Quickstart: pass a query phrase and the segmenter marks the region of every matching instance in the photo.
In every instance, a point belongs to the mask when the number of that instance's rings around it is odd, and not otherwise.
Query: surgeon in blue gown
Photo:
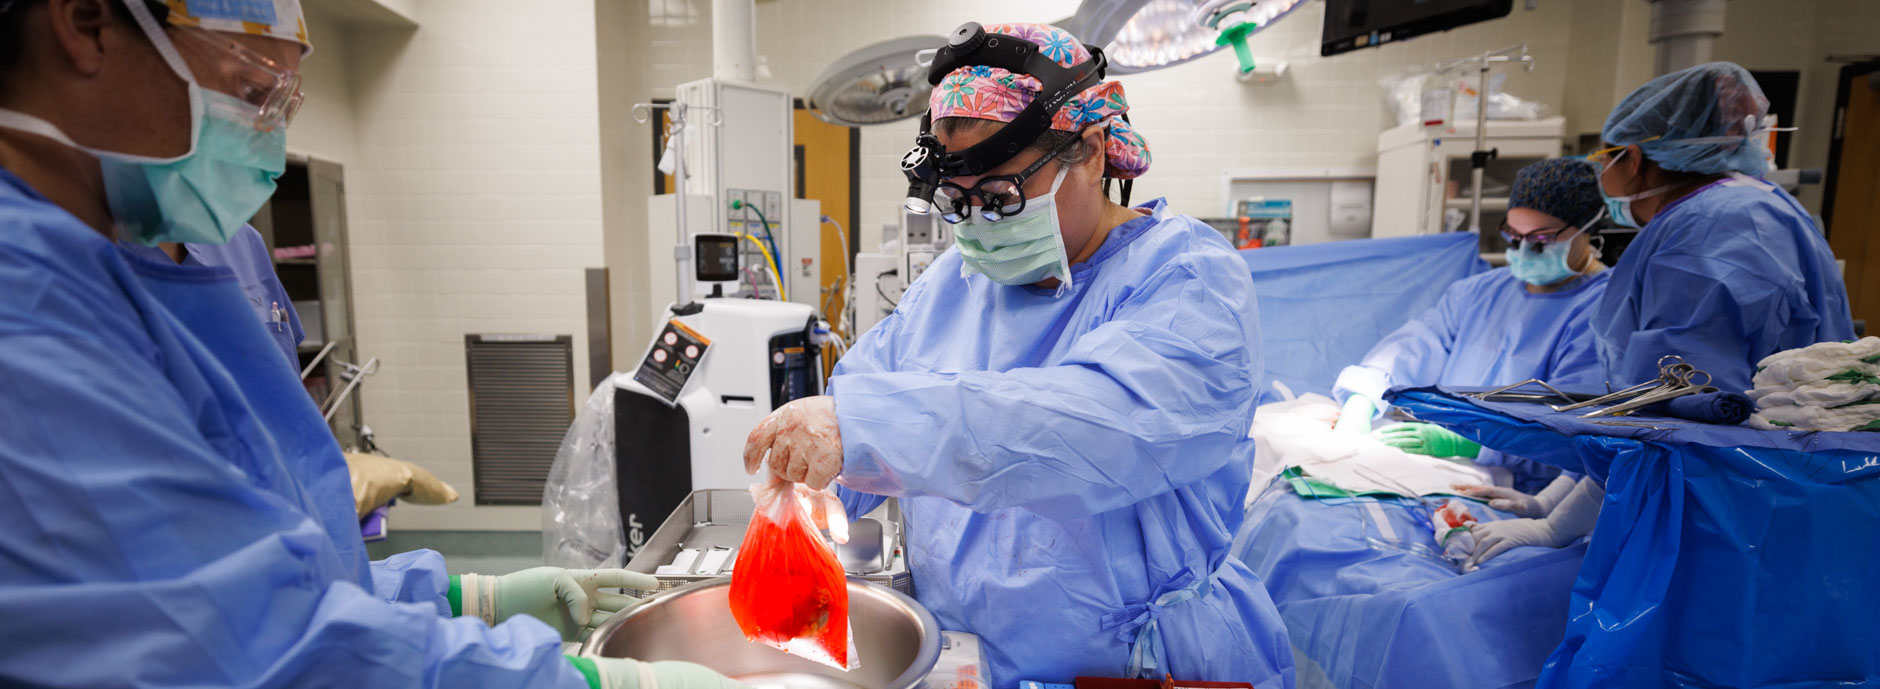
[[[1713,385],[1725,390],[1746,391],[1759,360],[1776,352],[1854,337],[1845,286],[1824,236],[1803,207],[1784,190],[1759,178],[1771,165],[1766,141],[1770,128],[1768,101],[1749,72],[1734,63],[1714,62],[1659,76],[1631,93],[1610,113],[1601,134],[1610,146],[1588,157],[1603,168],[1601,182],[1611,216],[1618,225],[1643,228],[1614,270],[1609,288],[1595,311],[1593,328],[1605,376],[1613,386],[1626,386],[1658,377],[1658,359],[1672,354],[1711,374]]]
[[[539,568],[500,577],[447,577],[440,556],[425,550],[368,563],[358,530],[346,468],[332,437],[229,268],[144,259],[117,242],[223,244],[266,199],[285,162],[284,131],[298,95],[293,73],[308,48],[298,5],[290,0],[147,3],[100,0],[19,0],[0,7],[0,246],[0,525],[0,686],[637,687],[646,676],[669,688],[734,686],[702,668],[616,659],[568,659],[561,642],[626,597],[597,590],[622,585],[620,571]]]
[[[907,556],[919,600],[948,628],[979,634],[992,686],[1013,687],[1023,680],[1066,682],[1077,676],[1142,676],[1249,682],[1266,689],[1292,686],[1291,656],[1282,625],[1258,578],[1228,551],[1242,518],[1254,447],[1247,434],[1262,370],[1252,281],[1245,263],[1217,231],[1156,201],[1131,209],[1104,196],[1103,177],[1135,176],[1147,167],[1147,147],[1121,121],[1122,86],[1105,81],[1063,106],[1095,117],[1066,117],[981,178],[1034,170],[1022,182],[1026,209],[997,223],[973,218],[954,226],[958,240],[907,292],[894,313],[863,335],[834,371],[830,395],[796,401],[774,412],[753,432],[744,457],[751,470],[766,456],[774,474],[819,488],[839,474],[841,500],[852,515],[872,510],[887,496],[899,497],[909,525]],[[1001,129],[1000,114],[945,101],[945,87],[934,90],[934,133],[949,152],[965,148]],[[945,81],[1023,106],[1036,96],[1037,82],[966,65]],[[1089,58],[1081,45],[1053,26],[993,25],[988,31],[1066,47],[1066,66]],[[971,190],[980,179],[961,175],[948,181]]]
[[[291,300],[275,271],[270,252],[264,239],[252,226],[245,225],[224,244],[196,243],[168,243],[152,246],[130,241],[119,242],[125,250],[147,259],[159,261],[167,259],[180,264],[225,267],[233,272],[253,311],[272,342],[281,350],[286,361],[298,371],[299,365],[298,347],[306,336]]]
[[[1509,240],[1508,265],[1450,284],[1437,304],[1382,339],[1357,365],[1346,367],[1335,382],[1334,395],[1344,406],[1338,429],[1347,432],[1370,431],[1372,419],[1387,408],[1382,395],[1392,387],[1440,385],[1457,386],[1500,386],[1537,378],[1562,387],[1594,388],[1602,377],[1590,328],[1590,315],[1606,289],[1609,274],[1596,249],[1596,227],[1603,214],[1595,167],[1576,158],[1557,158],[1530,164],[1517,173],[1502,234]],[[1465,456],[1481,464],[1508,468],[1517,491],[1537,494],[1560,474],[1559,469],[1485,449],[1433,424],[1410,423],[1378,430],[1379,437],[1408,451],[1437,456]]]

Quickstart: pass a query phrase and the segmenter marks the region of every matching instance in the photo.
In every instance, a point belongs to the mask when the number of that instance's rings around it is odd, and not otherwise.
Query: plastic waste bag
[[[844,671],[858,667],[848,615],[848,591],[845,573],[832,546],[821,537],[814,525],[809,497],[799,493],[797,484],[776,479],[751,486],[756,508],[734,564],[729,600],[731,610],[746,638]]]
[[[615,473],[615,442],[614,405],[617,377],[628,374],[614,373],[597,386],[577,415],[557,452],[546,481],[542,509],[544,564],[574,569],[614,568],[624,566],[628,559],[627,546],[622,530]]]

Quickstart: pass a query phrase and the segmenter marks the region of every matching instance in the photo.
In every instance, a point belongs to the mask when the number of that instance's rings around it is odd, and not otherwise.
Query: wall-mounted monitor
[[[1507,16],[1512,10],[1514,0],[1326,0],[1321,43],[1321,56],[1328,56],[1393,42]]]

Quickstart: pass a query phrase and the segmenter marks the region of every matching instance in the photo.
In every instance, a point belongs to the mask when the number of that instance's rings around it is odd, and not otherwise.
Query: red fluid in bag
[[[731,611],[748,641],[759,642],[844,670],[853,670],[846,576],[832,548],[815,529],[807,507],[797,494],[795,484],[779,481],[752,486],[757,508],[735,562],[729,596]]]

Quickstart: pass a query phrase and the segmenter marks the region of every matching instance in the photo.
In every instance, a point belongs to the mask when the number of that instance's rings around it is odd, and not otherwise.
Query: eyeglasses
[[[1584,156],[1586,160],[1593,163],[1602,164],[1607,161],[1608,157],[1613,155],[1627,148],[1630,145],[1618,145],[1604,148],[1594,151]],[[1642,144],[1660,139],[1663,136],[1654,136],[1635,142],[1638,144]]]
[[[981,216],[989,222],[996,222],[1021,213],[1028,201],[1022,185],[1046,164],[1081,139],[1072,135],[1017,174],[981,178],[969,189],[944,180],[935,187],[932,199],[933,206],[940,211],[941,218],[950,224],[957,224],[964,221],[971,208],[977,207]]]
[[[252,116],[256,130],[265,132],[291,124],[304,99],[300,75],[287,69],[276,61],[209,30],[187,27],[175,29],[172,35],[185,39],[187,43],[221,58],[214,61],[218,75],[196,75],[199,83],[214,84],[218,89],[254,107],[246,115]],[[204,76],[216,77],[205,81]]]
[[[1548,245],[1564,241],[1569,241],[1579,234],[1578,230],[1567,235],[1566,231],[1575,228],[1564,224],[1556,227],[1518,235],[1508,225],[1504,219],[1498,228],[1501,236],[1508,244],[1511,250],[1524,250],[1534,253],[1539,253]]]

